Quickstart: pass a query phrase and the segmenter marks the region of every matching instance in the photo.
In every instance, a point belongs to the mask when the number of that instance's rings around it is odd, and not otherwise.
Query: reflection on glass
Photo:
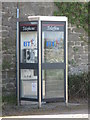
[[[56,63],[59,62],[64,62],[64,32],[57,32],[53,31],[55,32],[51,31],[44,31],[42,34],[42,43],[43,43],[42,47],[44,48],[43,51],[43,62],[55,63],[56,61]]]
[[[32,98],[37,98],[37,70],[35,69],[36,70],[30,69],[21,69],[21,97]]]
[[[43,84],[43,98],[57,98],[64,97],[64,70],[54,69],[52,70],[43,70],[42,74]]]
[[[24,63],[37,63],[37,32],[33,31],[35,32],[21,32],[21,62]]]

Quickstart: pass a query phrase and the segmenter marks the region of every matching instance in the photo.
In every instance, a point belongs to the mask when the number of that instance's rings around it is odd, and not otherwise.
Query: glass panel
[[[52,22],[54,23],[50,22],[43,22],[42,27],[42,57],[43,55],[42,60],[43,63],[48,63],[46,62],[51,63],[64,62],[64,23]]]
[[[21,32],[21,63],[37,63],[37,32],[36,31],[32,32],[31,31],[29,32]]]
[[[37,70],[35,69],[36,70],[30,69],[21,69],[21,97],[32,98],[37,98]]]
[[[43,70],[42,72],[43,86],[43,98],[57,98],[64,97],[64,70],[55,69],[51,70],[50,69],[48,70]]]

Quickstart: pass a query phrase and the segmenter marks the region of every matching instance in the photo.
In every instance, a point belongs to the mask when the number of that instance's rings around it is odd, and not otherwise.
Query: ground
[[[38,103],[32,102],[21,102],[23,103],[19,106],[9,104],[3,105],[3,111],[2,109],[3,113],[2,111],[3,116],[15,116],[30,115],[50,115],[65,114],[88,114],[88,103],[86,102],[77,102],[79,103],[75,102],[71,102],[71,103],[69,102],[67,107],[64,102],[48,103],[42,103],[42,106],[39,110],[38,107]]]

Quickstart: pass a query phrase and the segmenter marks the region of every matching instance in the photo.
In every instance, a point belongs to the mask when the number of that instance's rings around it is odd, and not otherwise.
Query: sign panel
[[[35,92],[37,91],[37,84],[36,83],[32,83],[32,91]]]
[[[64,31],[65,22],[58,22],[60,23],[54,22],[43,22],[42,26],[42,30],[45,31]]]
[[[22,22],[24,23],[20,23],[20,31],[26,32],[33,31],[37,31],[37,22]]]

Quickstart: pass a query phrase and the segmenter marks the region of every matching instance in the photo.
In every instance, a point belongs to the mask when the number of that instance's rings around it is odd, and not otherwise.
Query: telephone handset
[[[22,62],[25,63],[35,63],[36,61],[35,55],[35,51],[30,49],[23,49],[22,52],[23,50]]]
[[[29,50],[27,50],[27,58],[25,59],[30,60],[30,56],[31,54]]]

